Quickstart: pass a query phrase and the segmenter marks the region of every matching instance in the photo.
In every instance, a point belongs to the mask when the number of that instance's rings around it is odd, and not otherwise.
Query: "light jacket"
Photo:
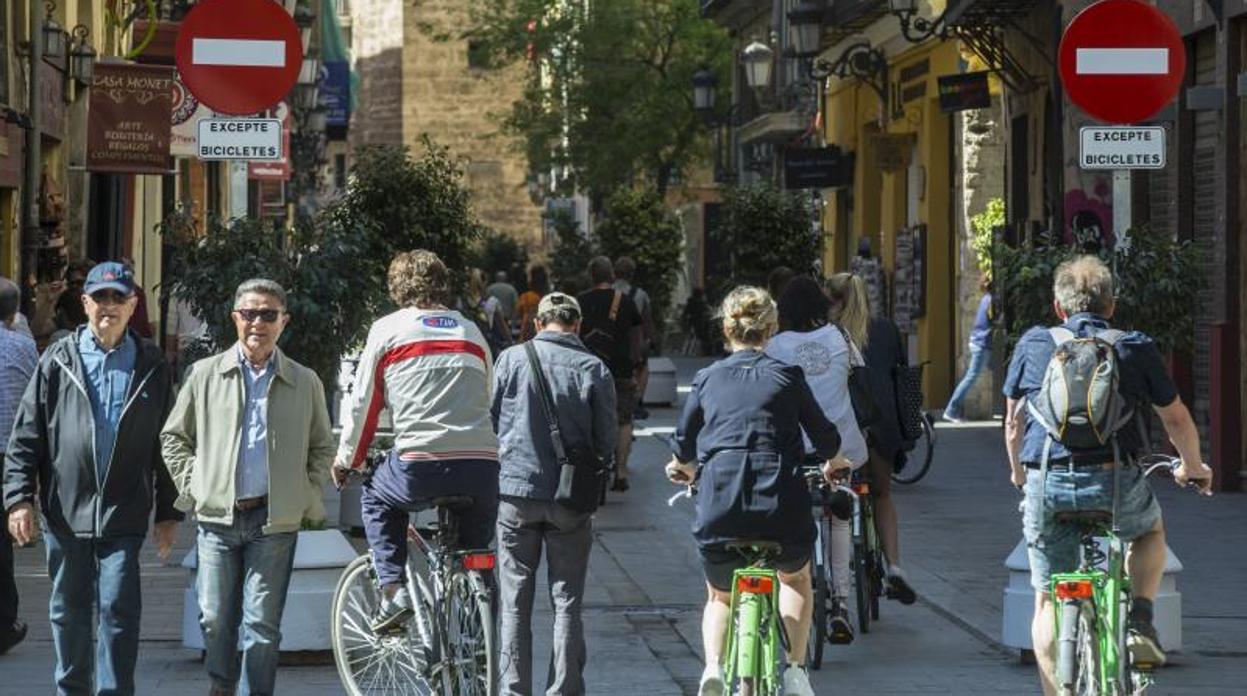
[[[499,436],[500,494],[538,500],[553,500],[559,484],[560,468],[540,395],[523,344],[503,351],[495,367],[497,373],[491,415]],[[613,460],[617,435],[616,414],[616,396],[613,379],[605,364],[587,349],[576,334],[542,331],[533,340],[539,362],[551,390],[564,446],[585,445],[591,447],[604,463]]]
[[[161,434],[164,457],[179,493],[176,505],[183,510],[194,510],[201,523],[233,524],[236,476],[245,403],[244,382],[236,346],[231,345],[228,350],[195,363],[179,395]],[[324,519],[322,492],[335,451],[322,382],[313,371],[289,358],[278,348],[272,355],[276,371],[267,398],[267,440],[269,477],[268,518],[264,533],[298,531],[303,520],[319,521]]]
[[[134,335],[138,352],[126,402],[120,418],[113,454],[102,475],[96,465],[94,417],[75,333],[51,345],[43,355],[20,404],[4,461],[3,472],[4,508],[37,499],[49,530],[67,537],[98,538],[146,534],[153,506],[156,522],[182,519],[173,505],[176,492],[162,459],[158,435],[172,399],[171,375],[161,350],[153,344]]]
[[[376,431],[381,409],[388,409],[393,424],[395,447],[405,461],[470,459],[497,460],[497,441],[489,417],[493,369],[490,350],[479,327],[457,311],[404,308],[377,320],[370,329],[349,399],[350,407],[343,415],[338,458],[354,469],[362,469]]]

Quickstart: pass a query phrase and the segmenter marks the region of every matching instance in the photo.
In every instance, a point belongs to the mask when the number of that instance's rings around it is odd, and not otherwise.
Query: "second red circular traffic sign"
[[[255,114],[271,107],[287,95],[298,79],[303,57],[303,48],[298,27],[280,4],[271,0],[203,0],[194,5],[181,24],[176,43],[176,64],[183,83],[198,100],[217,112],[235,115]]]
[[[1059,50],[1059,65],[1062,82],[1071,100],[1090,116],[1105,122],[1117,124],[1132,124],[1152,118],[1176,96],[1182,85],[1186,64],[1185,44],[1174,22],[1162,11],[1140,0],[1103,0],[1086,8],[1073,19],[1064,33]]]

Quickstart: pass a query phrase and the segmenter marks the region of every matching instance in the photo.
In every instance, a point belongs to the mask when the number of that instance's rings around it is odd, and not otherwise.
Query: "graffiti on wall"
[[[1103,248],[1111,249],[1115,244],[1115,237],[1113,231],[1112,184],[1111,179],[1104,177],[1096,177],[1087,188],[1078,188],[1067,190],[1064,199],[1064,242],[1078,246],[1087,252],[1093,253]]]

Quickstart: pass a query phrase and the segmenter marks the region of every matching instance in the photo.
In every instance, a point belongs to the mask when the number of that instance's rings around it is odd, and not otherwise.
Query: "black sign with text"
[[[839,147],[831,146],[820,148],[792,148],[784,151],[785,188],[790,189],[825,188],[836,188],[852,186],[854,157],[852,153],[845,153]]]
[[[946,113],[991,107],[991,97],[987,71],[961,74],[938,77],[939,99],[941,110]]]

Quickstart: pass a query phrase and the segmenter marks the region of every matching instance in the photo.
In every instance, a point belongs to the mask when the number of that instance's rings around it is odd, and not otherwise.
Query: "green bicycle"
[[[779,696],[783,689],[781,665],[791,645],[779,610],[780,582],[777,572],[770,563],[782,550],[781,544],[769,541],[741,540],[726,543],[725,548],[741,555],[749,566],[734,571],[730,604],[730,620],[721,664],[726,693],[736,696]],[[669,499],[669,506],[681,498],[691,498],[693,487]]]
[[[1131,661],[1127,647],[1127,614],[1131,599],[1131,582],[1125,571],[1126,543],[1118,537],[1113,511],[1075,511],[1056,514],[1056,520],[1077,526],[1081,535],[1082,561],[1078,571],[1051,575],[1051,593],[1058,605],[1055,613],[1057,642],[1056,683],[1061,696],[1140,696],[1154,683],[1155,665]],[[1146,460],[1145,477],[1158,468],[1176,469],[1181,460],[1168,457],[1153,457]],[[1117,485],[1115,481],[1113,509],[1117,507]],[[1104,537],[1103,545],[1096,537]]]

